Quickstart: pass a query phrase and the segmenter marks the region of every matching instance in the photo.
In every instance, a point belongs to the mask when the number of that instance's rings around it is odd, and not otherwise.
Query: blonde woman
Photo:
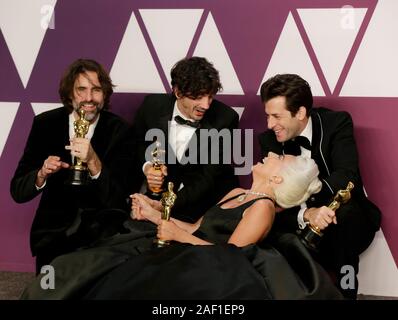
[[[271,228],[277,207],[288,208],[295,206],[307,200],[310,195],[319,191],[322,185],[318,178],[319,171],[316,164],[312,159],[301,157],[295,157],[290,155],[280,156],[271,152],[261,162],[253,166],[252,171],[253,182],[250,190],[237,188],[228,193],[219,203],[208,211],[203,217],[193,224],[187,223],[173,218],[169,221],[162,220],[160,211],[156,202],[140,194],[133,194],[132,218],[139,220],[148,220],[158,225],[158,237],[163,240],[170,240],[197,245],[204,245],[214,243],[230,243],[240,247],[259,242],[265,237]]]

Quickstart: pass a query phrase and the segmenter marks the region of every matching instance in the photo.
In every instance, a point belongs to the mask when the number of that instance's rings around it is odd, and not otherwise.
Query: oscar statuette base
[[[304,245],[309,250],[317,253],[319,250],[319,245],[321,241],[323,234],[322,232],[316,230],[310,226],[308,226],[304,229],[299,231],[300,240]]]
[[[155,241],[154,242],[157,248],[162,248],[170,245],[170,242],[166,240],[155,239]]]
[[[79,186],[86,185],[88,181],[88,172],[86,168],[81,168],[73,167],[69,172],[69,176],[67,181],[66,184],[71,185]]]
[[[151,199],[160,201],[161,199],[163,190],[159,192],[155,192],[150,190],[149,189],[146,193],[147,196]]]

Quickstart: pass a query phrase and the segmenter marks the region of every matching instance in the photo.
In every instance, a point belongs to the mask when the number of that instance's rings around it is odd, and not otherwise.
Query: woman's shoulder
[[[245,189],[241,188],[236,188],[232,190],[225,195],[219,202],[220,203],[228,199],[238,195],[239,194],[241,194],[245,192]]]
[[[275,208],[273,200],[270,198],[265,197],[263,198],[254,199],[256,200],[245,210],[244,215],[248,213],[246,212],[251,212],[255,214],[260,214],[262,217],[264,213],[271,214],[275,214]]]
[[[274,212],[275,210],[275,206],[274,201],[272,198],[266,197],[262,197],[264,198],[258,198],[253,202],[252,207],[265,208],[263,207],[271,208]]]

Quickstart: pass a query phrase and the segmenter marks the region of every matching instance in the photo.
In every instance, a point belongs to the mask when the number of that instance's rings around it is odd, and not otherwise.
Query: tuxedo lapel
[[[64,147],[70,145],[69,128],[69,115],[65,107],[65,112],[60,112],[58,121],[54,121],[52,129],[47,138],[50,139],[52,147],[48,151],[52,154],[59,156],[62,160],[70,164],[72,159],[70,152]]]
[[[157,125],[158,125],[159,129],[165,133],[165,139],[167,145],[168,139],[168,135],[170,127],[170,123],[172,114],[172,112],[165,115],[159,117]]]
[[[323,128],[319,114],[313,109],[311,113],[312,125],[312,146],[311,157],[317,164],[320,172],[322,176],[328,176],[326,166],[324,162],[324,158],[321,156],[324,154],[323,145],[323,139],[324,135]]]
[[[65,116],[65,121],[63,122],[63,126],[62,130],[63,132],[64,146],[70,145],[70,139],[71,137],[69,135],[69,116],[67,116],[66,118]],[[70,152],[64,148],[63,151],[63,155],[67,161],[65,162],[71,163],[72,161],[72,156]],[[62,156],[61,157],[62,159]]]
[[[165,156],[166,158],[166,163],[168,163],[167,159],[176,159],[176,155],[175,155],[173,150],[174,149],[169,146],[168,140],[169,142],[169,136],[170,124],[173,113],[175,101],[174,97],[167,96],[167,99],[162,107],[162,111],[158,116],[156,124],[156,127],[160,129],[164,134],[164,145],[161,146],[161,149],[164,149],[166,152]],[[169,155],[170,151],[174,154]]]
[[[106,114],[102,113],[100,116],[92,138],[90,142],[93,147],[93,148],[100,158],[103,158],[107,151],[106,148],[111,145],[109,140],[113,138],[106,133],[108,132],[107,127],[108,123],[107,119]]]

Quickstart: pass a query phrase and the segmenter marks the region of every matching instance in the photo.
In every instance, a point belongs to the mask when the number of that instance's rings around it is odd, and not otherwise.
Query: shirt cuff
[[[46,185],[46,179],[41,187],[40,187],[35,184],[36,190],[39,191],[45,187]]]
[[[308,222],[305,222],[304,219],[304,213],[307,208],[308,207],[302,207],[299,211],[298,216],[297,214],[297,218],[298,224],[300,229],[304,229],[308,224]]]
[[[145,176],[145,173],[144,169],[147,164],[152,164],[152,162],[148,161],[144,163],[142,167],[142,171],[144,174]]]
[[[89,177],[93,180],[94,180],[98,179],[101,173],[101,171],[99,171],[96,175],[92,176],[89,172]]]

